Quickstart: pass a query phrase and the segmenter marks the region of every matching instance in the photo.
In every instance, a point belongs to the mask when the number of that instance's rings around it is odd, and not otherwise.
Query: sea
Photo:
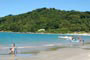
[[[32,34],[28,33],[24,33],[12,32],[0,32],[0,47],[11,47],[11,44],[15,43],[16,46],[21,48],[28,47],[38,47],[43,46],[41,47],[46,46],[52,46],[58,44],[65,45],[63,44],[68,44],[71,42],[68,40],[60,39],[59,36],[72,36],[76,38],[79,36],[83,39],[85,43],[90,42],[90,36],[88,35],[83,35],[69,34],[37,34],[39,33],[35,34],[34,33]],[[75,43],[77,43],[76,41]]]

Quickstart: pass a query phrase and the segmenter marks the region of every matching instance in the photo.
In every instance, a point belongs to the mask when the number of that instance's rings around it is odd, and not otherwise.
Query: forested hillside
[[[33,11],[17,15],[11,15],[11,14],[7,16],[3,17],[0,18],[0,31],[6,31],[21,32],[38,32],[39,29],[45,29],[44,33],[45,32],[52,33],[63,33],[78,32],[90,32],[90,13],[89,11],[83,12],[76,11],[72,10],[70,11],[60,10],[53,8],[41,8],[39,9],[33,10]]]

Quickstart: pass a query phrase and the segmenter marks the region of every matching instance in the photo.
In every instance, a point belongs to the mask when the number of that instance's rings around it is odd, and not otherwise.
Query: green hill
[[[16,15],[10,15],[3,17],[0,18],[0,31],[6,31],[21,32],[36,32],[40,29],[45,29],[44,33],[45,32],[52,33],[63,33],[78,32],[90,32],[90,13],[89,11],[83,12],[76,11],[72,10],[70,11],[60,10],[53,8],[42,8],[34,10],[33,11],[22,14]]]

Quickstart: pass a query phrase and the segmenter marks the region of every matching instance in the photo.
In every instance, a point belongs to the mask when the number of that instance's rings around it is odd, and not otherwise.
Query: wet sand
[[[17,56],[11,55],[0,55],[0,60],[90,60],[90,50],[88,50],[80,48],[63,48],[59,49],[55,51],[42,51],[36,55],[15,55]]]

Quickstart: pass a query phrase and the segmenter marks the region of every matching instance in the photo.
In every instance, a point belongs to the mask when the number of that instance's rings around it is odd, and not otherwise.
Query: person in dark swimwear
[[[82,45],[84,45],[84,40],[82,40]]]

